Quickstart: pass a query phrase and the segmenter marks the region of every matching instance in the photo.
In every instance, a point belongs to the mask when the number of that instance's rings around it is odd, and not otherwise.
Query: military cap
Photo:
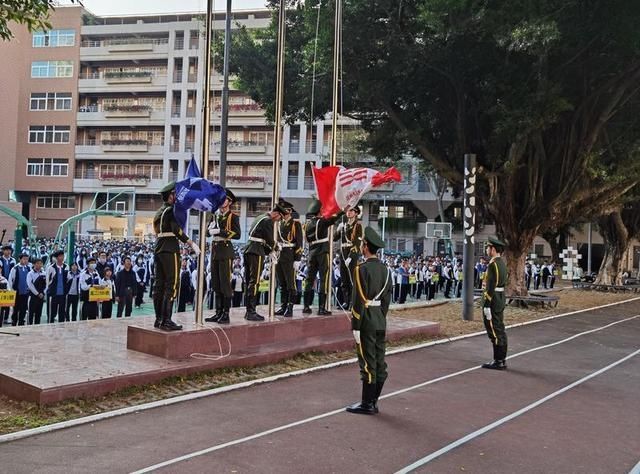
[[[237,200],[236,196],[234,194],[229,188],[225,188],[226,197],[229,199],[230,199],[231,203],[235,203]]]
[[[10,245],[3,245],[1,248],[1,250],[13,250],[12,246]]]
[[[321,208],[321,204],[320,201],[314,198],[309,205],[307,212],[307,214],[311,214],[315,215],[319,212]]]
[[[488,244],[493,246],[496,247],[502,248],[506,247],[506,243],[494,236],[490,236],[488,239]]]
[[[384,242],[375,230],[371,226],[367,226],[364,231],[364,240],[372,246],[378,248],[376,249],[384,248]]]
[[[64,251],[62,250],[57,250],[52,253],[51,256],[55,258],[56,257],[58,257],[60,255],[64,255]]]
[[[172,181],[162,188],[159,192],[160,194],[168,193],[175,190],[175,181]]]
[[[360,207],[357,205],[356,205],[352,207],[348,210],[353,210],[356,214],[360,215],[361,211]]]
[[[276,205],[274,210],[275,210],[283,214],[289,214],[293,212],[294,208],[292,204],[282,199],[280,199]]]

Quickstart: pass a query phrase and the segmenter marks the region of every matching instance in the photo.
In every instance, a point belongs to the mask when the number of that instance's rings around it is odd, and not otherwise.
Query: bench
[[[625,293],[629,292],[634,293],[640,293],[640,285],[607,285],[603,284],[574,281],[572,286],[577,289],[591,290],[595,291],[617,293]]]
[[[527,296],[506,296],[507,304],[511,305],[515,303],[516,306],[520,307],[527,308],[531,305],[539,305],[543,308],[554,308],[558,305],[560,298],[554,295],[535,295],[531,294]]]

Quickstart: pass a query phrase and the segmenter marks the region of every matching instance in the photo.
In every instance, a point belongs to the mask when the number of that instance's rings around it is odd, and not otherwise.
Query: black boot
[[[373,403],[374,408],[374,412],[377,413],[379,412],[377,404],[379,398],[383,387],[384,385],[384,381],[380,382],[376,382],[376,388],[375,397]]]
[[[273,313],[277,316],[284,316],[287,310],[287,308],[289,301],[289,292],[285,290],[281,292],[281,307],[276,311]]]
[[[222,315],[223,311],[223,298],[222,294],[218,293],[215,293],[215,304],[216,310],[215,315],[205,319],[206,322],[218,322]]]
[[[302,311],[303,314],[311,314],[312,312],[311,308],[310,307],[312,303],[314,295],[314,291],[312,290],[305,290],[303,294],[303,301],[304,307]]]
[[[266,319],[257,313],[255,307],[256,309],[256,295],[247,295],[246,300],[245,298],[246,304],[246,312],[244,318],[250,321],[263,321]]]
[[[362,399],[361,403],[355,404],[348,407],[346,409],[347,412],[359,414],[369,414],[371,415],[376,413],[374,406],[374,402],[376,390],[376,384],[369,384],[363,381],[362,394]]]
[[[172,311],[173,307],[173,299],[167,298],[164,302],[163,320],[159,328],[166,331],[171,331],[182,330],[182,326],[177,324],[171,320]]]
[[[222,313],[220,317],[216,322],[219,324],[230,324],[230,311],[231,303],[232,299],[230,298],[225,297],[224,299]]]
[[[163,313],[164,307],[162,298],[157,295],[154,295],[153,300],[154,309],[155,313],[155,318],[154,327],[159,328],[163,320]]]
[[[482,368],[488,369],[499,370],[506,370],[507,368],[505,360],[494,360],[493,362],[482,364]]]
[[[321,316],[324,315],[331,315],[332,313],[326,309],[327,298],[327,294],[320,293],[318,294],[319,298],[319,308],[317,314],[317,315]]]

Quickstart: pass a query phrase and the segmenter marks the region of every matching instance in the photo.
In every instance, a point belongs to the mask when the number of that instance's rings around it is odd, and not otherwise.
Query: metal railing
[[[176,38],[174,44],[174,49],[177,50],[183,50],[184,48],[184,38]]]
[[[83,40],[81,43],[81,47],[89,48],[94,47],[100,47],[116,45],[125,45],[132,44],[130,45],[143,44],[150,44],[157,45],[168,44],[168,38],[123,38],[117,39],[113,39],[101,40]]]
[[[188,150],[194,151],[194,144],[195,144],[194,140],[190,139],[186,139],[188,140],[185,140],[185,151],[190,151]]]
[[[171,116],[175,118],[178,117],[180,117],[181,113],[181,106],[179,105],[173,105],[171,109]]]
[[[190,73],[188,74],[188,78],[187,82],[192,83],[197,82],[197,72],[195,73]]]
[[[296,176],[288,176],[287,183],[287,189],[290,190],[297,190],[298,188],[298,177]]]
[[[311,190],[315,189],[315,185],[314,178],[309,176],[305,176],[304,179],[304,190]]]
[[[181,70],[175,70],[173,76],[173,82],[176,83],[181,83],[183,80],[183,71]]]

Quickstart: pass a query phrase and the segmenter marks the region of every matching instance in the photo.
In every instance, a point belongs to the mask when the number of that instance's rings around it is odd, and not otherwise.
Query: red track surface
[[[131,472],[186,455],[190,457],[158,469],[162,472],[257,472],[261,473],[396,472],[456,441],[640,350],[640,316],[640,304],[634,302],[512,329],[508,331],[511,355],[556,342],[590,330],[603,328],[561,343],[512,358],[506,373],[476,369],[454,374],[475,367],[489,357],[490,347],[487,337],[476,337],[395,355],[388,357],[390,375],[378,416],[351,415],[339,410],[359,397],[358,371],[354,365],[341,367],[56,432],[0,445],[1,472]],[[419,468],[415,472],[566,473],[627,473],[640,459],[640,355],[635,356],[448,451]],[[442,377],[446,378],[415,388],[410,387]],[[209,453],[193,456],[194,452],[210,449]]]

